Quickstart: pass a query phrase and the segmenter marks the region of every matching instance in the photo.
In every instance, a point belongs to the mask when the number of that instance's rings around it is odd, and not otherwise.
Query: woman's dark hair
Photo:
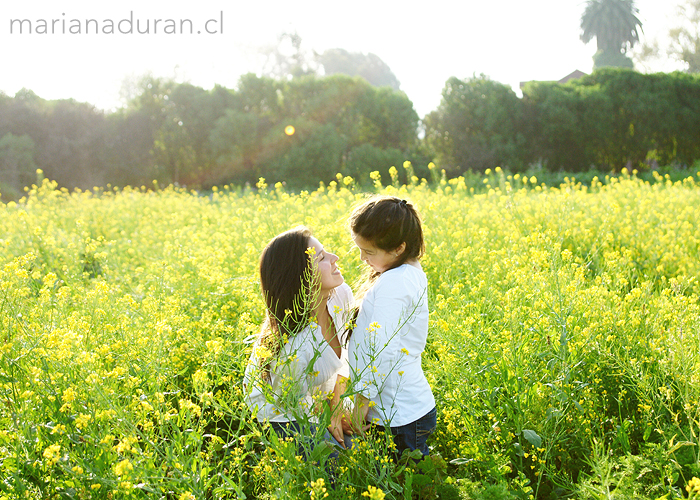
[[[270,241],[263,251],[260,258],[260,273],[261,287],[266,305],[267,318],[261,332],[261,345],[267,348],[274,358],[279,354],[285,336],[293,336],[307,324],[310,318],[310,304],[306,304],[311,288],[309,267],[310,257],[307,251],[310,245],[311,230],[303,226],[299,226],[278,235]],[[269,381],[270,358],[263,368],[263,378]]]
[[[378,196],[371,198],[355,209],[350,217],[349,224],[353,233],[374,244],[377,248],[389,252],[393,251],[405,242],[406,248],[392,268],[398,267],[411,259],[419,259],[424,254],[425,248],[421,220],[419,215],[413,206],[405,200],[390,196]]]

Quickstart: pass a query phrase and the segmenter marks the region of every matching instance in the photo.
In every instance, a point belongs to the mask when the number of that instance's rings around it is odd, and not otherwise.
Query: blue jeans
[[[427,442],[428,437],[434,432],[437,422],[437,415],[436,408],[432,408],[428,413],[411,423],[402,426],[390,427],[390,430],[393,436],[396,447],[396,453],[398,458],[400,458],[404,450],[420,450],[425,457],[429,454]]]

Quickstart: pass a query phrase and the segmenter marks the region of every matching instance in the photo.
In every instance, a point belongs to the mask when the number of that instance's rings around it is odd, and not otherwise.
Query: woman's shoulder
[[[334,293],[331,298],[329,302],[340,307],[348,307],[352,305],[353,301],[353,293],[351,288],[347,283],[343,283],[334,289]]]

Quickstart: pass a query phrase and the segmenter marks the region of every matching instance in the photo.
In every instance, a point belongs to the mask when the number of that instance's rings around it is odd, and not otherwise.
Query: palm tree
[[[581,21],[581,39],[584,43],[588,43],[595,37],[597,41],[598,50],[594,58],[594,68],[605,66],[621,66],[632,67],[632,61],[625,54],[628,48],[632,48],[639,39],[639,34],[643,25],[636,15],[638,11],[634,4],[634,0],[588,0]]]

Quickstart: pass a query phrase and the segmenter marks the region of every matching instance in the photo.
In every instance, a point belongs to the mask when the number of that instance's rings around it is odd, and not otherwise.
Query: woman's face
[[[328,292],[344,283],[344,279],[336,264],[338,260],[338,256],[325,250],[322,244],[314,237],[310,237],[309,242],[310,247],[314,248],[315,252],[313,256],[316,262],[320,277],[321,293]]]

